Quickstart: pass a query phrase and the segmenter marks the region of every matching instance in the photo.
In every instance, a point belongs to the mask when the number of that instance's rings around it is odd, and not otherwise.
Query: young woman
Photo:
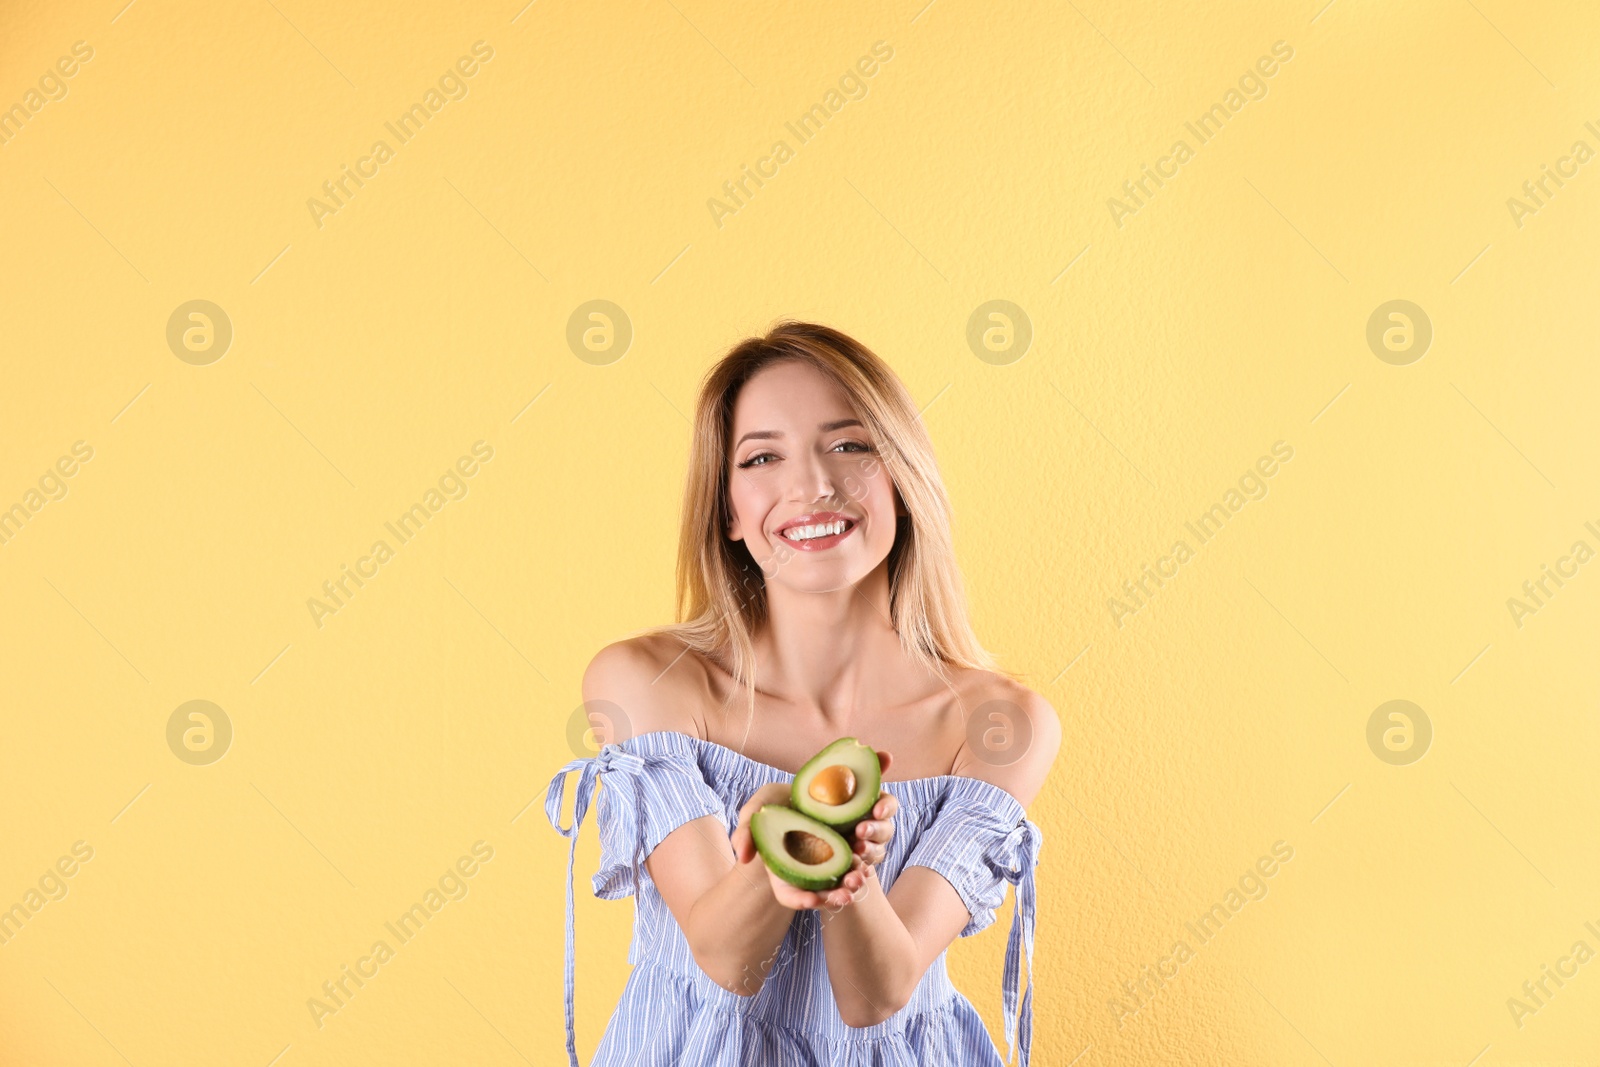
[[[605,775],[598,803],[602,857],[593,887],[600,898],[637,897],[630,976],[592,1063],[598,1067],[694,1065],[997,1065],[1003,1062],[970,1001],[952,986],[943,965],[947,946],[992,924],[1009,882],[1017,886],[1003,981],[1006,1040],[1026,1066],[1031,1047],[1034,874],[1042,838],[1026,814],[1060,747],[1060,722],[1045,699],[996,669],[970,628],[953,551],[949,505],[918,410],[894,371],[856,340],[823,325],[785,322],[732,348],[706,375],[698,401],[678,551],[678,622],[604,647],[587,667],[581,690],[601,752],[567,764],[550,783],[545,811],[553,826],[571,839],[567,894],[566,1024],[569,1058],[575,1067],[571,858],[597,775]],[[884,771],[881,798],[854,832],[852,866],[841,887],[825,894],[799,890],[770,872],[751,842],[749,818],[763,803],[787,804],[794,774],[813,754],[844,735],[876,748]],[[567,773],[581,770],[571,828],[559,825]],[[1029,989],[1017,1005],[1025,950]]]

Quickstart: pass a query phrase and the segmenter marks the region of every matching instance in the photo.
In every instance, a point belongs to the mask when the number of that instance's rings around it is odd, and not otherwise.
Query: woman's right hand
[[[788,806],[792,788],[786,783],[770,783],[755,791],[738,812],[738,824],[731,838],[736,860],[740,867],[756,875],[763,874],[767,877],[774,899],[781,905],[792,910],[840,909],[860,898],[870,871],[859,854],[852,854],[852,865],[838,888],[824,892],[803,890],[783,880],[768,868],[755,846],[749,828],[751,816],[765,804]]]

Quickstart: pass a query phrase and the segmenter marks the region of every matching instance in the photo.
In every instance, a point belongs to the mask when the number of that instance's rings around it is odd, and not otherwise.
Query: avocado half
[[[802,767],[796,775],[791,786],[791,808],[849,837],[857,823],[866,817],[881,795],[881,765],[875,750],[851,737],[843,737],[828,745]]]
[[[820,892],[837,888],[852,865],[852,851],[845,838],[827,826],[791,808],[775,804],[765,804],[752,815],[750,829],[754,844],[768,867],[783,880],[801,889]]]

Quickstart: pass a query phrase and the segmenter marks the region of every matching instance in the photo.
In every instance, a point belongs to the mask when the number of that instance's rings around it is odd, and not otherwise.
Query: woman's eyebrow
[[[767,430],[746,432],[735,444],[735,449],[746,440],[755,439],[775,439],[785,436],[781,431]],[[859,427],[863,425],[857,418],[846,418],[819,424],[819,431],[826,432],[851,426]]]

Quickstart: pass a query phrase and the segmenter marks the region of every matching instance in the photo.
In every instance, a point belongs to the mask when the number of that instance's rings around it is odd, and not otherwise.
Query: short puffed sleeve
[[[725,805],[706,780],[694,751],[685,747],[649,751],[637,756],[628,752],[607,761],[601,769],[601,781],[596,805],[601,851],[599,867],[593,878],[594,895],[609,900],[634,895],[642,880],[649,877],[644,861],[672,831],[692,820],[709,815],[717,818],[726,837],[731,831]]]
[[[1042,839],[1037,827],[1026,819],[1021,803],[999,787],[976,779],[952,776],[947,790],[926,820],[904,866],[925,866],[938,872],[955,888],[972,917],[959,936],[972,936],[995,922],[997,908],[1004,902],[1007,883],[1020,884],[1025,875],[1031,876]]]
[[[1038,895],[1034,876],[1043,836],[1035,824],[1027,820],[1020,802],[999,787],[974,779],[951,776],[946,792],[922,828],[904,866],[926,866],[938,872],[955,888],[972,917],[959,934],[968,937],[993,924],[1008,882],[1016,885],[1016,901],[1007,944],[1002,981],[1002,1003],[1008,1052],[1018,1051],[1018,1067],[1029,1067],[1033,1028],[1033,950]]]
[[[566,893],[564,1006],[569,1064],[578,1067],[575,1042],[573,876],[577,840],[597,784],[601,788],[597,807],[602,853],[599,869],[592,879],[596,896],[612,899],[635,894],[642,878],[648,878],[647,857],[671,831],[696,818],[712,814],[726,828],[730,819],[725,806],[707,781],[688,736],[664,731],[636,736],[621,744],[605,744],[595,756],[573,760],[556,772],[547,789],[545,811],[552,826],[569,841]],[[572,825],[562,826],[560,819],[568,777],[573,771],[580,772],[574,793]]]

